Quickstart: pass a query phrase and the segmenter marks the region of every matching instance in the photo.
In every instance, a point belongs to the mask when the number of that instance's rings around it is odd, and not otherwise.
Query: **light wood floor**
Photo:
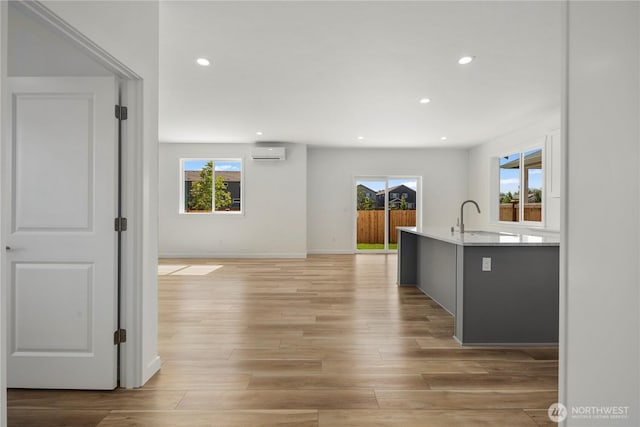
[[[342,256],[311,256],[305,260],[162,260],[159,288],[159,350],[163,363],[161,371],[143,389],[94,392],[9,390],[9,426],[269,426],[274,425],[303,426],[527,426],[552,425],[545,413],[550,404],[557,401],[557,348],[472,348],[459,346],[452,338],[453,318],[414,287],[399,288],[395,285],[396,255],[346,255]],[[205,266],[223,266],[205,275]]]

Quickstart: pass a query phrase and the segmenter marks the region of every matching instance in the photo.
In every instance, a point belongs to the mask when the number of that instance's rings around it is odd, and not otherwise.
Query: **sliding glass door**
[[[383,251],[387,250],[386,205],[387,207],[386,179],[364,178],[360,178],[355,180],[356,192],[356,250],[361,251]]]
[[[384,253],[397,251],[397,227],[404,226],[416,226],[419,217],[421,177],[394,177],[390,176],[374,177],[361,176],[354,179],[355,195],[355,252],[377,252]]]

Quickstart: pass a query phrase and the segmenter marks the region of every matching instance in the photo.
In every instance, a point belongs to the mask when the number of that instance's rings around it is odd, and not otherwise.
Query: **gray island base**
[[[455,317],[454,338],[464,345],[555,345],[558,341],[559,306],[559,238],[481,231],[460,233],[431,229],[417,231],[415,227],[398,227],[398,286],[416,286]]]

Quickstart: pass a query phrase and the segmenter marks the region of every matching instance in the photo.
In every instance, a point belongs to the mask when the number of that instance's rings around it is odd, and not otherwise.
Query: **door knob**
[[[11,249],[11,247],[10,246],[6,246],[5,249],[6,251],[10,251]]]

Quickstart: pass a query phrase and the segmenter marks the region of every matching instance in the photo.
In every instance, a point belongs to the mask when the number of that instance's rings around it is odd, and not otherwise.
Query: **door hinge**
[[[124,329],[119,329],[114,332],[114,345],[123,344],[121,343],[126,343],[126,330]]]
[[[117,217],[119,218],[115,218],[115,231],[118,232],[126,231],[127,229],[127,218],[123,217]]]
[[[119,105],[115,105],[115,117],[120,120],[127,120],[128,116],[128,111],[127,107]]]
[[[127,342],[127,330],[125,329],[119,329],[113,333],[113,344],[116,345],[121,344]]]

